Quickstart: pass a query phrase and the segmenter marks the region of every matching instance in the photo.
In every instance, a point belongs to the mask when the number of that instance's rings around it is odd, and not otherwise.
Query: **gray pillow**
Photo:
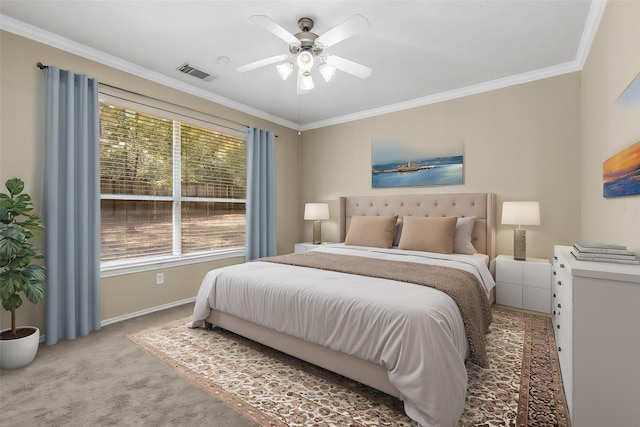
[[[476,217],[459,217],[457,222],[453,239],[453,253],[464,254],[476,254],[478,252],[472,243],[472,234]]]
[[[400,244],[399,243],[401,236],[403,226],[403,222],[402,219],[398,219],[395,226],[394,233],[393,242],[393,246],[396,247]]]

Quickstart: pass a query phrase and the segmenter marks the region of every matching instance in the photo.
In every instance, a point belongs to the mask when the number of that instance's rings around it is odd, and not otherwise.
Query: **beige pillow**
[[[398,248],[401,249],[423,251],[450,254],[453,252],[453,237],[455,230],[457,219],[456,217],[419,217],[405,216],[403,219],[403,228]]]
[[[352,216],[348,232],[345,241],[346,245],[368,246],[372,247],[391,248],[392,246],[397,217],[397,216]]]

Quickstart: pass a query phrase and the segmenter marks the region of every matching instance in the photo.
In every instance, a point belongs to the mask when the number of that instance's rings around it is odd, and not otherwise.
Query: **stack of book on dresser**
[[[635,254],[627,249],[626,246],[610,244],[592,243],[575,243],[572,248],[571,252],[575,259],[581,261],[589,261],[628,264],[640,264],[640,261]]]

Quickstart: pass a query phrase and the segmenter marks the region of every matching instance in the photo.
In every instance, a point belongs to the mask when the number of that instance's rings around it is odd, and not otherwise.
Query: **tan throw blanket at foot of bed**
[[[490,306],[484,289],[478,279],[471,273],[453,268],[409,262],[376,259],[347,255],[313,252],[297,253],[257,259],[254,261],[277,263],[339,272],[398,281],[430,287],[443,292],[450,296],[458,306],[463,320],[470,349],[470,361],[481,367],[489,367],[489,362],[485,346],[485,334],[489,332],[489,326],[492,321]]]

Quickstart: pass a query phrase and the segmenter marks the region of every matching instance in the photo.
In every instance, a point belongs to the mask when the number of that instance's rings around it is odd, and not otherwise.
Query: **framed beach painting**
[[[603,163],[603,197],[608,198],[640,194],[640,141],[639,141],[606,160]]]
[[[433,147],[423,146],[418,146],[386,139],[373,139],[372,144],[372,188],[451,185],[463,184],[463,159],[462,148],[458,151],[444,151],[436,152]]]

